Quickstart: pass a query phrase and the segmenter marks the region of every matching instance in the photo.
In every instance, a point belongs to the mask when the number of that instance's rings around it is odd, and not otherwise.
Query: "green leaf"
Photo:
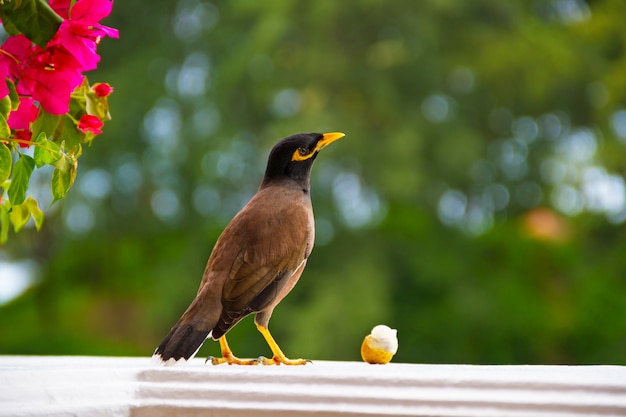
[[[9,203],[4,201],[0,207],[0,244],[4,244],[8,239],[9,227],[10,223],[9,212]]]
[[[0,139],[6,139],[10,137],[11,137],[11,132],[6,117],[2,114],[0,114]]]
[[[9,89],[9,97],[11,101],[11,110],[15,111],[18,108],[20,101],[19,97],[17,93],[15,84],[10,80],[8,78],[4,81],[6,81],[7,86]]]
[[[7,119],[12,109],[12,104],[11,100],[10,95],[6,96],[0,100],[0,115],[4,116],[5,120]],[[1,79],[0,82],[2,82]]]
[[[33,136],[38,136],[41,132],[45,133],[48,138],[52,138],[57,139],[57,136],[55,136],[55,132],[57,128],[61,123],[61,119],[67,116],[58,116],[52,115],[47,112],[41,109],[38,116],[33,123],[31,127],[32,133],[33,131]]]
[[[12,224],[16,233],[20,231],[23,226],[27,223],[30,218],[30,210],[26,204],[20,204],[18,205],[13,205],[13,206],[9,214],[9,217]]]
[[[41,210],[37,201],[30,196],[24,203],[28,208],[31,215],[33,219],[37,230],[40,230],[43,224],[44,218],[44,212]]]
[[[45,133],[41,132],[37,137],[34,142],[35,147],[33,156],[37,167],[39,168],[47,164],[52,164],[59,160],[62,156],[59,145],[54,142],[47,139]]]
[[[84,134],[77,129],[74,121],[69,117],[64,117],[61,124],[57,130],[58,134],[55,138],[59,138],[60,140],[65,142],[66,149],[72,149],[80,145],[83,138]]]
[[[0,184],[3,184],[9,177],[11,172],[12,164],[12,156],[11,152],[6,145],[0,143]]]
[[[54,198],[53,202],[64,198],[66,194],[70,187],[70,178],[68,174],[56,168],[53,173],[51,183],[52,189],[52,193]]]
[[[11,31],[18,30],[33,42],[44,48],[50,39],[54,36],[62,22],[62,18],[54,12],[45,0],[23,0],[10,2],[6,1],[2,4],[3,12],[3,25],[8,24]]]
[[[66,193],[73,184],[77,173],[77,160],[74,158],[63,153],[61,158],[53,164],[56,168],[53,173],[51,182],[52,188],[52,193],[54,198],[54,202],[65,197]]]
[[[9,218],[13,226],[16,233],[20,231],[27,223],[32,216],[37,230],[40,230],[43,223],[44,213],[39,207],[37,200],[29,196],[24,203],[19,205],[13,205],[9,213]]]
[[[20,154],[20,157],[13,167],[12,180],[8,190],[9,199],[13,205],[18,205],[24,202],[30,178],[35,166],[34,159],[27,155]]]
[[[12,36],[21,34],[21,33],[18,29],[9,19],[6,15],[4,11],[4,7],[0,7],[0,20],[2,20],[2,26],[9,36]]]

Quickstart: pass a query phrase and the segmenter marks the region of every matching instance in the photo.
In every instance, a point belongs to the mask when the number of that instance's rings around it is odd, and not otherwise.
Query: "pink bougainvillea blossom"
[[[53,115],[61,115],[69,112],[69,105],[72,91],[81,83],[82,77],[78,78],[73,74],[60,71],[53,71],[47,72],[43,71],[34,75],[29,80],[32,97],[38,100],[43,108],[49,113]]]
[[[48,0],[49,5],[58,15],[64,19],[68,19],[69,15],[69,10],[71,6],[71,0]]]
[[[17,109],[11,112],[8,119],[8,124],[11,129],[19,130],[30,129],[30,125],[37,117],[39,109],[34,103],[33,98],[22,97]]]
[[[114,38],[119,38],[118,31],[113,28],[99,24],[99,21],[109,15],[113,6],[113,2],[109,0],[79,0],[72,7],[69,13],[69,18],[63,21],[57,33],[48,45],[59,45],[69,52],[75,57],[82,67],[84,71],[95,69],[100,58],[96,51],[97,45],[102,37],[107,36]]]
[[[38,102],[44,110],[53,115],[60,115],[68,112],[71,92],[83,82],[82,72],[95,69],[100,58],[96,51],[98,42],[105,36],[116,38],[120,35],[116,29],[99,24],[100,20],[109,15],[112,9],[113,2],[109,0],[78,0],[71,6],[71,0],[49,0],[50,6],[64,19],[57,32],[44,49],[33,43],[23,35],[10,36],[0,48],[0,81],[8,78],[16,85],[18,94],[31,97]],[[0,98],[5,96],[10,92],[4,83],[0,83]],[[103,87],[102,94],[107,88]]]
[[[9,68],[10,63],[8,59],[1,59],[4,55],[3,51],[4,50],[0,49],[0,80],[2,81],[6,80],[9,76],[10,71]],[[6,82],[0,82],[0,98],[6,97],[9,93],[9,89]]]
[[[116,29],[99,24],[99,21],[110,15],[113,5],[113,1],[109,0],[80,0],[75,3],[70,12],[70,20],[91,26],[95,29],[101,30],[103,32],[108,36],[114,38],[118,38],[118,32]]]
[[[103,133],[102,128],[104,124],[100,118],[94,115],[85,114],[87,115],[83,115],[79,121],[77,129],[84,133],[90,133],[96,135]]]
[[[8,75],[17,85],[17,93],[24,96],[31,96],[34,100],[38,101],[47,112],[54,115],[64,114],[68,112],[71,92],[82,82],[81,66],[74,57],[62,48],[51,47],[44,49],[34,44],[22,34],[8,38],[1,48],[6,53],[0,54],[0,69],[4,64],[8,69]]]
[[[0,61],[4,67],[6,67],[10,76],[14,78],[19,78],[25,61],[27,61],[30,55],[35,52],[34,45],[26,36],[19,34],[8,38],[0,48],[2,52],[0,55]]]
[[[82,83],[83,77],[80,71],[80,67],[75,59],[65,51],[52,48],[43,50],[37,46],[37,51],[31,56],[20,75],[17,89],[19,94],[30,94],[33,99],[37,100],[48,113],[55,115],[66,114],[69,110],[70,96],[73,90]]]
[[[31,144],[30,142],[32,138],[31,123],[38,117],[39,108],[34,103],[34,99],[27,97],[22,97],[20,101],[17,109],[11,112],[7,121],[11,129],[13,129],[13,134],[14,138],[19,140],[18,143],[21,148],[28,148]]]

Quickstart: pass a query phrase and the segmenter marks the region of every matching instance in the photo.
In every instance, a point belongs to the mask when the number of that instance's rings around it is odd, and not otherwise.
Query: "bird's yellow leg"
[[[227,363],[230,365],[234,364],[241,365],[257,365],[262,362],[258,359],[241,359],[236,357],[232,352],[228,344],[225,335],[218,339],[220,345],[222,357],[221,358],[209,357],[205,362],[205,363],[210,360],[213,365],[217,365]]]
[[[268,344],[273,354],[273,358],[271,359],[261,358],[261,363],[264,365],[278,365],[282,364],[289,365],[304,365],[312,361],[304,359],[294,359],[294,360],[286,358],[267,328],[258,324],[257,323],[257,328],[263,336]]]

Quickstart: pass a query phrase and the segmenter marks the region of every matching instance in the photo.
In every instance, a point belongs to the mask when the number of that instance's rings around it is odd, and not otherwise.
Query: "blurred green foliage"
[[[313,200],[317,221],[318,244],[296,289],[277,307],[270,326],[287,356],[358,361],[361,340],[376,323],[398,328],[400,347],[395,361],[457,363],[626,363],[626,243],[624,186],[626,133],[626,32],[622,29],[626,6],[622,0],[452,1],[391,2],[382,0],[293,2],[285,1],[152,1],[126,0],[115,3],[113,15],[104,23],[120,29],[121,39],[100,45],[103,60],[92,81],[107,81],[116,88],[110,100],[113,117],[102,137],[82,159],[75,188],[64,202],[54,205],[41,232],[25,231],[2,249],[7,260],[30,258],[38,264],[38,282],[20,297],[0,307],[0,354],[53,354],[149,355],[193,298],[211,248],[225,224],[257,189],[270,147],[281,137],[304,131],[344,131],[348,137],[324,151],[313,170]],[[238,355],[255,357],[270,352],[248,318],[230,333],[231,346]],[[206,343],[199,355],[218,354],[216,343]]]

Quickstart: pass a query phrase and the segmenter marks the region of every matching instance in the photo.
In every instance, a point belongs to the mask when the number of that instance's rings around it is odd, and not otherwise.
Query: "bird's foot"
[[[275,356],[270,359],[263,357],[258,358],[260,364],[265,365],[305,365],[313,361],[306,359],[289,359],[284,356]]]
[[[226,363],[229,365],[258,365],[262,363],[260,359],[241,359],[231,355],[220,357],[209,356],[205,361],[205,364],[210,361],[212,365],[218,365]]]
[[[210,361],[212,365],[219,365],[225,363],[232,365],[258,365],[263,362],[259,359],[241,359],[235,356],[230,349],[226,340],[226,336],[224,335],[218,339],[220,344],[221,351],[222,357],[218,358],[216,357],[210,356],[205,360],[205,364]]]

